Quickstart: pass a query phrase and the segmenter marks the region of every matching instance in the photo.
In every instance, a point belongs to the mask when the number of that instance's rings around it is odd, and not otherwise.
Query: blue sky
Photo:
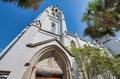
[[[83,31],[86,26],[86,24],[82,22],[81,21],[81,20],[83,13],[85,10],[87,6],[88,1],[91,1],[89,0],[44,0],[44,1],[40,7],[37,11],[33,11],[32,9],[27,10],[19,8],[17,8],[17,6],[15,4],[11,3],[5,3],[0,1],[0,51],[6,47],[22,30],[26,27],[26,25],[30,24],[42,11],[45,11],[43,10],[51,5],[56,6],[60,7],[58,8],[63,11],[65,18],[68,30],[69,33],[74,34],[74,32],[77,32],[80,37],[83,37]]]
[[[45,9],[51,5],[56,6],[58,6],[60,10],[62,10],[64,14],[67,26],[68,32],[72,34],[74,34],[74,32],[77,32],[79,36],[79,37],[83,38],[83,32],[87,25],[81,21],[83,14],[84,11],[86,10],[88,1],[91,1],[89,0],[44,0],[44,1],[40,7],[37,11],[33,11],[32,9],[27,10],[19,8],[17,8],[17,6],[15,4],[11,3],[5,3],[0,1],[0,51],[6,47],[21,31],[37,17],[40,13],[44,11],[44,9]],[[120,36],[119,33],[118,36]]]

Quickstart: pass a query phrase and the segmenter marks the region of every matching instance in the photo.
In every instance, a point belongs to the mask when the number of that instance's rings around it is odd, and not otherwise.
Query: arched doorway
[[[32,58],[30,62],[30,65],[27,70],[23,77],[23,79],[72,79],[71,72],[71,67],[70,62],[67,56],[64,51],[57,46],[53,45],[52,46],[48,46],[37,52]]]

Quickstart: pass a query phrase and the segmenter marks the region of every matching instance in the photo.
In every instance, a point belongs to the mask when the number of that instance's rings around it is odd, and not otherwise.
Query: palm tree
[[[93,39],[101,38],[102,37],[108,35],[110,35],[114,37],[115,36],[115,32],[112,28],[106,27],[103,28],[99,27],[90,26],[88,27],[84,30],[84,34],[85,36],[89,36]]]
[[[89,35],[90,37],[94,39],[95,38],[101,38],[101,37],[106,35],[107,34],[114,36],[115,36],[115,32],[120,30],[120,24],[119,20],[120,20],[119,18],[120,14],[119,15],[120,9],[119,10],[120,5],[119,7],[120,1],[118,0],[110,0],[112,1],[106,0],[95,0],[91,2],[88,5],[88,7],[87,12],[85,12],[82,20],[86,22],[87,22],[88,26],[85,30],[85,32],[84,30],[85,35]]]
[[[27,9],[34,8],[32,9],[37,10],[39,8],[39,4],[42,3],[43,0],[3,0],[4,2],[8,2],[17,3],[17,6],[21,8]]]

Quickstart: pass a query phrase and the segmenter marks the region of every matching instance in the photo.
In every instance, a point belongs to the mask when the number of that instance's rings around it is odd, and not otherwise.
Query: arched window
[[[70,45],[76,47],[76,45],[74,41],[72,40]]]
[[[50,32],[55,33],[55,28],[56,24],[54,23],[51,24]]]

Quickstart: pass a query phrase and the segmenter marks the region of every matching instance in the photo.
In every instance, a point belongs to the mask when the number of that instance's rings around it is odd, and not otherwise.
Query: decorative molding
[[[55,38],[48,40],[46,40],[41,42],[35,43],[34,44],[30,43],[26,44],[27,47],[33,48],[40,45],[45,44],[50,42],[55,41],[64,49],[65,49],[70,56],[74,57],[71,52],[67,49]]]
[[[30,63],[26,62],[24,66],[30,66]]]
[[[56,61],[55,57],[51,57],[53,56],[50,57],[45,59],[39,62],[36,67],[37,73],[45,73],[52,74],[56,75],[54,74],[60,75],[64,74],[63,73],[62,69],[60,68],[58,64],[59,62],[60,61]]]
[[[57,34],[56,34],[52,32],[41,29],[38,30],[40,30],[50,34],[52,34],[56,36],[62,36]]]
[[[31,25],[41,28],[42,25],[41,24],[40,20],[36,20],[29,25]]]
[[[36,43],[32,44],[33,43],[26,44],[27,47],[34,47],[44,44],[51,42],[57,39],[55,38],[48,40]]]
[[[23,79],[30,79],[31,77],[32,76],[36,74],[38,73],[36,72],[40,73],[40,72],[44,73],[45,72],[44,68],[43,70],[41,69],[43,68],[37,67],[37,66],[42,63],[38,63],[45,59],[50,57],[50,56],[54,53],[50,51],[55,51],[54,56],[54,57],[58,58],[58,60],[56,59],[59,63],[60,61],[59,66],[59,68],[60,66],[63,72],[63,74],[61,75],[63,79],[72,79],[72,75],[70,74],[72,74],[71,70],[71,66],[70,61],[66,54],[65,55],[65,51],[62,51],[65,49],[62,49],[59,47],[55,45],[48,45],[50,46],[46,46],[37,52],[35,54],[31,59],[30,62],[31,65],[28,67],[22,78]],[[57,75],[54,73],[61,74],[61,72],[55,71],[51,73],[50,71],[46,71],[52,74],[53,75]],[[44,65],[46,63],[45,61]],[[41,70],[38,69],[40,68]],[[54,69],[53,67],[52,69]],[[33,79],[35,79],[34,77]],[[34,67],[36,68],[33,68]]]

